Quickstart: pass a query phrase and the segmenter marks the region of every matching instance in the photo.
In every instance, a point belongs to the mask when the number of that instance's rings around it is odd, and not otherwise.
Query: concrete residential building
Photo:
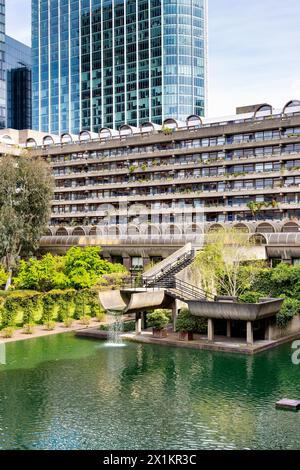
[[[204,115],[206,96],[207,0],[50,0],[32,0],[33,97],[33,129],[58,135],[64,132],[77,134],[84,129],[96,133],[103,127],[118,129],[123,123],[138,127],[147,120],[160,125],[168,116],[181,120],[192,114]]]
[[[55,189],[49,230],[41,242],[42,249],[62,252],[72,245],[102,245],[104,256],[122,261],[129,267],[140,267],[152,260],[167,256],[190,241],[201,244],[203,233],[227,225],[247,231],[256,243],[260,253],[274,261],[282,259],[290,263],[300,263],[300,101],[290,101],[280,110],[275,110],[269,105],[258,105],[251,112],[219,119],[204,119],[191,115],[184,124],[172,119],[166,120],[161,129],[151,123],[144,125],[137,131],[127,125],[121,126],[119,132],[103,128],[95,140],[89,132],[84,131],[75,139],[69,134],[58,136],[30,132],[9,134],[21,147],[9,151],[22,153],[24,146],[31,155],[47,159],[52,167],[55,180]],[[250,202],[257,204],[252,208]]]

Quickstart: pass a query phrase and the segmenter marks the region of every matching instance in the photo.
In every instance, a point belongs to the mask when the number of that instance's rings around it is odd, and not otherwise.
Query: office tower
[[[6,91],[5,68],[5,0],[0,0],[0,128],[4,128],[6,124]]]
[[[25,129],[30,129],[32,126],[32,122],[31,77],[31,48],[20,42],[6,35],[5,52],[5,56],[7,99],[7,127],[20,130]]]
[[[206,0],[50,0],[32,0],[33,95],[33,129],[41,131],[60,134],[64,132],[77,133],[83,130],[96,132],[103,127],[117,129],[124,123],[137,127],[148,121],[160,124],[169,116],[183,121],[189,114],[203,115],[205,111],[206,85]]]

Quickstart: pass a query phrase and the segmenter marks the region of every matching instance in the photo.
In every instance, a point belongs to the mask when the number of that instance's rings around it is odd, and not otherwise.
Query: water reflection
[[[79,340],[70,335],[60,335],[29,342],[9,345],[9,364],[0,368],[0,448],[95,449],[196,449],[271,448],[299,448],[300,428],[300,414],[279,413],[274,407],[275,401],[283,396],[300,397],[300,369],[291,364],[289,345],[254,357],[126,343],[127,348],[106,348],[103,343],[87,340]]]

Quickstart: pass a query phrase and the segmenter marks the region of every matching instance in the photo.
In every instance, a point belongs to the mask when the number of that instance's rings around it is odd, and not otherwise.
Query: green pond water
[[[254,357],[203,351],[196,351],[130,343],[121,348],[106,347],[104,342],[75,338],[72,333],[7,344],[6,349],[7,365],[0,365],[0,449],[181,449],[300,449],[300,413],[295,413],[275,410],[275,402],[284,397],[300,399],[300,366],[292,365],[290,344]]]

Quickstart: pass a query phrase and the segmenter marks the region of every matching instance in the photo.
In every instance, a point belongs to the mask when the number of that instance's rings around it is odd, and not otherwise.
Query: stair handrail
[[[171,268],[175,263],[177,264],[184,256],[192,254],[194,250],[191,243],[187,243],[187,244],[165,259],[143,274],[143,280],[147,280],[147,279],[156,277],[158,275],[163,275],[167,272],[166,268]]]
[[[190,296],[191,295],[196,299],[205,299],[214,301],[216,297],[212,294],[199,287],[177,278],[174,276],[168,276],[162,279],[160,278],[153,279],[153,277],[149,283],[147,279],[144,282],[144,288],[150,288],[154,289],[160,287],[166,289],[166,290],[171,289],[177,290],[183,294],[182,296],[186,295]]]

